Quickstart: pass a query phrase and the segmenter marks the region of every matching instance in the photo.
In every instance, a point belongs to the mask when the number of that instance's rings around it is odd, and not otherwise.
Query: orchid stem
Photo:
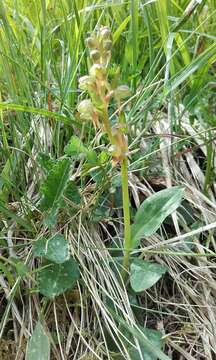
[[[126,278],[128,272],[129,264],[130,252],[132,247],[131,240],[131,235],[130,214],[130,202],[129,198],[128,179],[128,160],[126,156],[122,161],[121,164],[121,170],[122,192],[123,204],[124,226],[124,249],[123,266],[122,277],[125,282]]]

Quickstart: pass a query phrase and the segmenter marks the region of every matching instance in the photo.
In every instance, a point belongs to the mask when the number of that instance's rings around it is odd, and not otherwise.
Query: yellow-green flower
[[[94,115],[95,111],[94,107],[90,99],[86,99],[86,100],[81,101],[78,105],[77,109],[80,114],[80,118],[84,120],[92,120]]]
[[[92,76],[92,78],[96,78],[100,80],[104,79],[104,78],[106,75],[106,70],[104,66],[100,64],[94,64],[90,69],[90,76]]]
[[[79,88],[82,90],[88,90],[95,85],[95,83],[94,79],[90,76],[86,76],[88,75],[84,76],[83,76],[79,78]]]

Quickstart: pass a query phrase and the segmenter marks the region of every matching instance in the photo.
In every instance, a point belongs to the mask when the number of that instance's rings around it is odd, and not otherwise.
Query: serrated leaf
[[[38,277],[39,290],[41,294],[51,299],[65,292],[67,289],[72,288],[75,283],[79,277],[79,267],[76,261],[72,258],[62,264],[57,264],[49,263],[50,266],[43,269],[39,272]]]
[[[87,154],[87,159],[89,164],[93,166],[96,166],[100,164],[97,154],[95,150],[89,150]]]
[[[58,234],[49,239],[43,238],[38,240],[34,243],[33,247],[33,251],[36,257],[37,256],[42,256],[53,262],[58,263],[62,263],[69,259],[69,246],[68,242],[64,237],[64,236]]]
[[[156,194],[152,195],[143,202],[139,208],[135,216],[134,224],[132,226],[132,230],[133,248],[136,248],[139,244],[140,239],[144,236],[149,236],[155,233],[161,225],[167,216],[171,214],[178,208],[181,203],[183,195],[184,189],[180,187],[173,187],[157,192]]]
[[[166,267],[156,263],[152,263],[145,261],[141,259],[134,259],[130,267],[130,283],[133,290],[137,293],[141,292],[149,288],[155,284],[162,276],[167,270],[167,268]]]
[[[65,154],[69,155],[70,156],[74,156],[80,158],[85,157],[88,152],[88,150],[83,144],[79,137],[75,136],[72,136],[69,143],[65,146],[64,150]]]
[[[50,156],[45,153],[41,152],[39,152],[37,156],[37,160],[42,168],[44,168],[42,169],[46,171],[44,172],[49,172],[52,168],[55,163],[56,160],[51,159]]]
[[[70,171],[70,159],[64,159],[57,162],[52,168],[49,172],[48,176],[44,183],[41,187],[41,191],[43,196],[41,203],[41,210],[50,210],[50,217],[46,222],[52,225],[55,220],[58,209],[62,206],[62,196],[67,185],[69,179]]]
[[[70,181],[67,185],[67,188],[65,189],[64,196],[71,201],[76,204],[80,204],[81,200],[81,198],[79,190],[75,182],[74,181]]]
[[[30,339],[28,343],[27,348],[25,359],[26,360],[50,360],[50,344],[49,339],[44,330],[43,327],[40,322],[38,322]]]
[[[49,173],[46,180],[42,186],[41,189],[43,196],[41,203],[41,207],[43,210],[47,210],[53,207],[58,201],[64,190],[68,180],[69,179],[70,163],[69,159],[64,159],[59,161],[53,166],[53,167]]]

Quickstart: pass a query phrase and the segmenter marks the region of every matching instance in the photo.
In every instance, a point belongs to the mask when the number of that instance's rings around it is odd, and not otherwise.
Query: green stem
[[[104,114],[102,121],[103,119],[103,123],[105,131],[107,134],[109,138],[111,144],[114,145],[115,143],[114,138],[112,133],[112,129],[110,123],[108,113]]]
[[[124,282],[126,277],[129,265],[130,250],[132,247],[131,240],[131,236],[130,215],[130,205],[129,196],[128,181],[128,177],[127,158],[126,157],[122,160],[121,165],[121,171],[122,191],[123,203],[124,225],[124,249],[123,266],[123,270],[122,275]]]

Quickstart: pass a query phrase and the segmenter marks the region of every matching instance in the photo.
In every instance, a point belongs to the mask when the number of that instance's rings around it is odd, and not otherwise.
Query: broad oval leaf
[[[33,251],[36,256],[42,256],[53,262],[58,263],[62,263],[69,259],[70,254],[69,251],[69,245],[67,240],[62,235],[58,234],[49,239],[43,238],[36,241],[33,247]]]
[[[79,277],[79,267],[76,261],[72,258],[62,264],[57,264],[49,263],[50,266],[43,269],[39,272],[38,277],[39,289],[40,293],[49,298],[52,299],[56,296],[64,293],[67,289],[72,288],[75,283]]]
[[[40,322],[38,322],[28,343],[27,348],[25,360],[49,360],[50,358],[50,344],[49,339],[44,330],[43,327]]]
[[[132,232],[133,248],[136,248],[139,244],[140,239],[144,236],[149,236],[155,233],[161,225],[167,216],[174,212],[179,206],[182,200],[184,189],[180,187],[172,187],[158,192],[152,195],[143,202],[139,208],[135,216],[135,220],[132,226]]]
[[[132,263],[131,262],[130,273],[130,283],[133,290],[137,293],[141,292],[149,288],[155,284],[167,270],[167,268],[166,267],[156,263],[152,263],[145,261],[141,259],[134,259]]]

